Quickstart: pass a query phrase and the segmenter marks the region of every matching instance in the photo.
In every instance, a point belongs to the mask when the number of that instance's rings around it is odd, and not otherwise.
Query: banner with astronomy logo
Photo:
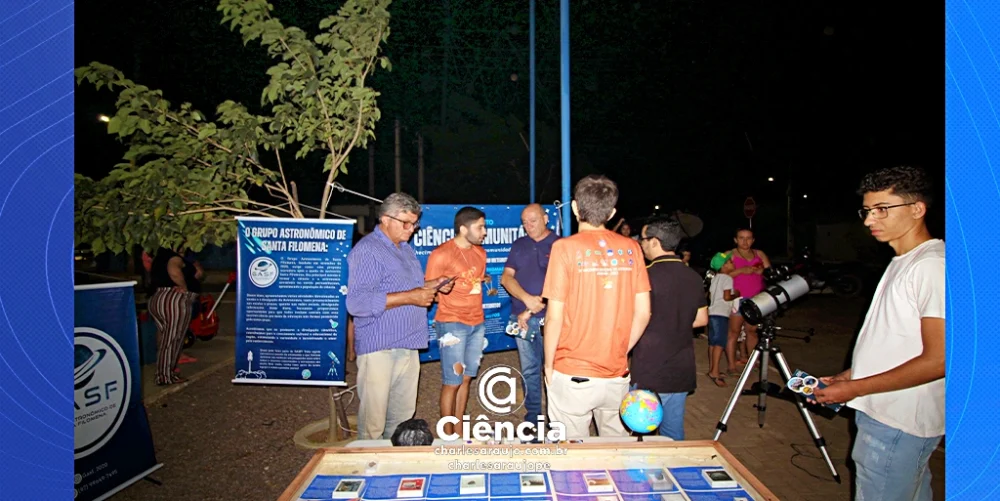
[[[238,217],[237,267],[236,372],[233,383],[332,386],[345,386],[346,332],[348,318],[346,302],[348,270],[346,259],[352,245],[355,220],[332,220]]]
[[[136,306],[133,289],[135,282],[75,286],[74,309],[74,499],[88,501],[105,499],[163,466],[157,463],[145,408],[142,403]]]
[[[526,205],[471,205],[486,213],[487,235],[483,245],[487,255],[486,279],[482,289],[486,323],[486,353],[516,349],[515,338],[505,333],[510,314],[511,300],[505,289],[499,284],[512,242],[526,234],[519,219]],[[411,243],[422,266],[426,269],[428,256],[435,248],[454,237],[454,216],[464,205],[423,205],[419,229],[414,235]],[[420,352],[420,362],[437,361],[440,357],[434,320],[436,304],[429,310],[428,319],[430,344],[428,350]],[[555,231],[559,213],[553,205],[542,205],[549,217],[549,229]]]

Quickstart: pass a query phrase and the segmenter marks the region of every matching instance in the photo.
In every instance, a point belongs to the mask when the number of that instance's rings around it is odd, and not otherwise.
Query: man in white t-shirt
[[[928,466],[929,457],[940,442],[945,430],[945,246],[942,240],[932,238],[925,223],[927,208],[931,200],[931,182],[922,170],[912,167],[892,167],[869,174],[863,179],[859,192],[863,197],[863,208],[858,212],[875,239],[889,244],[897,253],[879,283],[856,344],[851,369],[835,376],[820,379],[829,386],[814,393],[819,403],[845,403],[855,410],[858,433],[852,455],[856,465],[856,500],[932,500],[931,476]]]

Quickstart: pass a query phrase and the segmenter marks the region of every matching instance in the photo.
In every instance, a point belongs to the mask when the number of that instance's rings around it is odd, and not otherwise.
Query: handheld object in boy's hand
[[[815,402],[815,398],[814,394],[815,390],[824,388],[828,386],[817,378],[797,369],[787,383],[787,387],[794,392],[801,394],[807,399]],[[836,412],[840,410],[842,404],[831,403],[823,405]]]
[[[451,277],[436,286],[435,285],[435,290],[439,290],[446,286],[452,282],[457,278],[457,274],[456,276]]]

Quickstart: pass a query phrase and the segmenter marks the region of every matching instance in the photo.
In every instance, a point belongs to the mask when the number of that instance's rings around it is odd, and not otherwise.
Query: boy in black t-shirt
[[[653,221],[642,228],[640,241],[644,254],[651,261],[647,268],[651,289],[651,305],[652,315],[648,325],[633,351],[631,372],[636,388],[649,390],[659,395],[663,409],[663,419],[659,427],[659,434],[677,440],[684,440],[684,414],[687,395],[696,388],[696,369],[694,346],[691,335],[693,328],[705,326],[708,322],[707,303],[701,276],[683,263],[674,250],[684,234],[678,223],[672,220]]]

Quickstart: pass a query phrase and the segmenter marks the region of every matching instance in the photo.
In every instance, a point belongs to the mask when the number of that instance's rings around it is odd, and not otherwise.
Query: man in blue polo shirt
[[[395,193],[387,197],[379,209],[379,225],[353,248],[347,257],[349,270],[347,308],[354,319],[355,336],[354,343],[358,366],[357,385],[360,404],[358,419],[358,439],[390,439],[399,424],[412,418],[415,412],[420,368],[418,350],[428,348],[427,307],[433,303],[437,292],[449,293],[452,283],[437,289],[438,285],[446,281],[445,277],[425,281],[423,271],[412,247],[407,243],[419,226],[420,206],[410,195]]]
[[[530,204],[522,212],[521,219],[527,235],[518,239],[512,244],[500,282],[512,298],[511,314],[507,332],[515,337],[519,355],[525,397],[526,421],[533,424],[541,419],[542,385],[541,372],[544,349],[542,341],[542,324],[545,314],[545,305],[541,296],[552,245],[559,237],[548,229],[548,217],[540,204]]]

